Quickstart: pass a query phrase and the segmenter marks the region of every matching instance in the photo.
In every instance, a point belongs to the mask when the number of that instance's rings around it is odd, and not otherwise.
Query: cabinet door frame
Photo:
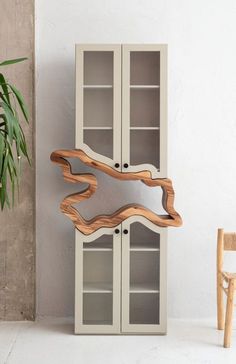
[[[83,244],[84,242],[89,244],[89,242],[94,240],[94,238],[87,236],[86,237],[75,228],[75,324],[74,328],[75,334],[120,334],[120,309],[121,311],[120,302],[121,270],[121,233],[115,234],[113,230],[104,229],[105,234],[113,235],[113,286],[112,299],[113,303],[112,312],[112,317],[113,321],[112,325],[101,324],[89,325],[83,324]],[[104,235],[102,229],[100,229],[100,236]],[[115,228],[121,229],[121,224]]]
[[[117,44],[77,44],[76,47],[76,134],[75,141],[76,149],[81,149],[92,158],[102,162],[114,168],[114,163],[119,163],[120,167],[115,169],[121,172],[121,77],[121,45]],[[113,159],[93,151],[84,141],[84,133],[83,129],[84,125],[84,91],[83,87],[84,83],[84,52],[87,51],[105,51],[109,51],[113,52]]]
[[[149,334],[166,334],[167,328],[167,229],[155,226],[144,218],[140,216],[133,216],[122,223],[122,266],[121,270],[122,280],[122,305],[121,303],[122,320],[121,329],[122,333]],[[160,324],[129,324],[129,295],[130,273],[130,253],[129,249],[130,241],[130,224],[139,222],[160,235],[160,275],[159,302]],[[123,231],[127,229],[129,233],[124,235]]]
[[[126,44],[122,46],[122,172],[137,172],[141,170],[150,170],[152,174],[153,178],[167,178],[167,45],[163,44]],[[146,163],[134,166],[130,165],[130,96],[130,51],[160,51],[160,132],[160,168],[159,170],[151,164]],[[123,168],[124,163],[126,163],[130,166],[127,168]]]

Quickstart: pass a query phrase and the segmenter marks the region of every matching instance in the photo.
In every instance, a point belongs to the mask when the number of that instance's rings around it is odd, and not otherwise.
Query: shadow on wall
[[[63,62],[59,62],[54,54],[52,55],[53,63],[46,63],[38,57],[36,80],[37,101],[36,108],[36,199],[37,206],[36,215],[36,228],[37,250],[36,258],[37,264],[37,315],[65,316],[73,314],[74,298],[74,229],[70,223],[59,210],[60,202],[64,196],[77,190],[77,187],[64,183],[60,170],[53,165],[50,160],[50,155],[53,150],[60,148],[74,148],[75,144],[75,73],[74,60],[72,56]]]

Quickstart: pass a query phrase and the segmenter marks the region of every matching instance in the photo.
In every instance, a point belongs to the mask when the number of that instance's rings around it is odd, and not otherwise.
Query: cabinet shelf
[[[134,251],[160,251],[160,249],[154,245],[153,244],[147,245],[149,244],[133,244],[130,246],[130,250],[132,253],[132,251],[136,252]]]
[[[111,130],[114,128],[111,126],[84,126],[83,129],[86,130]],[[130,127],[130,130],[160,130],[160,127],[145,127],[134,126]]]
[[[129,292],[132,293],[159,293],[159,290],[153,285],[149,283],[133,283],[130,285],[130,289]]]
[[[113,87],[113,85],[83,85],[83,88],[86,89],[112,89]]]
[[[112,130],[113,128],[114,127],[104,126],[105,127],[102,126],[98,127],[100,126],[84,126],[83,129],[86,130]]]
[[[83,291],[83,293],[112,293],[112,283],[102,282],[84,282]]]
[[[83,252],[84,251],[90,252],[89,251],[93,252],[97,251],[97,252],[101,251],[103,252],[108,251],[112,251],[112,248],[104,247],[95,247],[89,248],[89,247],[87,248],[83,248]]]
[[[130,130],[160,130],[160,127],[139,127],[133,126],[135,127],[130,127]]]
[[[130,89],[158,89],[161,87],[158,85],[130,85]]]

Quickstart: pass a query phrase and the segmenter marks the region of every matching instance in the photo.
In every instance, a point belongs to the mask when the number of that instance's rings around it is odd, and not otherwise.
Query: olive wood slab
[[[73,150],[60,150],[54,151],[51,155],[51,161],[57,164],[62,168],[62,172],[65,180],[72,183],[87,183],[89,186],[82,191],[66,196],[61,203],[60,208],[63,213],[71,219],[77,229],[85,235],[89,235],[101,228],[113,228],[131,216],[137,215],[142,216],[156,225],[162,227],[178,227],[182,225],[182,220],[180,216],[174,209],[174,191],[171,180],[167,178],[159,179],[161,178],[152,179],[151,172],[147,170],[138,172],[120,172],[105,164],[91,158],[83,151],[78,148]],[[109,215],[98,215],[88,221],[84,219],[73,205],[89,198],[95,193],[97,186],[97,181],[96,176],[90,173],[80,173],[76,174],[72,173],[71,163],[64,158],[79,158],[85,164],[91,167],[99,170],[119,180],[140,180],[145,184],[151,187],[161,187],[163,191],[162,203],[164,210],[168,213],[165,215],[159,215],[153,212],[149,209],[139,204],[129,204],[124,206],[115,212]]]

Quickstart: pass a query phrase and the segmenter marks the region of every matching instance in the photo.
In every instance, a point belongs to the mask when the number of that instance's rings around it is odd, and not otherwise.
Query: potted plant
[[[29,121],[27,108],[23,97],[18,89],[14,85],[10,84],[1,71],[3,67],[17,63],[26,60],[26,58],[17,58],[19,59],[7,60],[0,63],[0,204],[2,211],[5,205],[10,206],[14,206],[15,189],[19,192],[20,166],[22,157],[27,158],[30,165],[30,160],[28,155],[26,139],[20,122],[20,116],[22,115],[27,124]]]

